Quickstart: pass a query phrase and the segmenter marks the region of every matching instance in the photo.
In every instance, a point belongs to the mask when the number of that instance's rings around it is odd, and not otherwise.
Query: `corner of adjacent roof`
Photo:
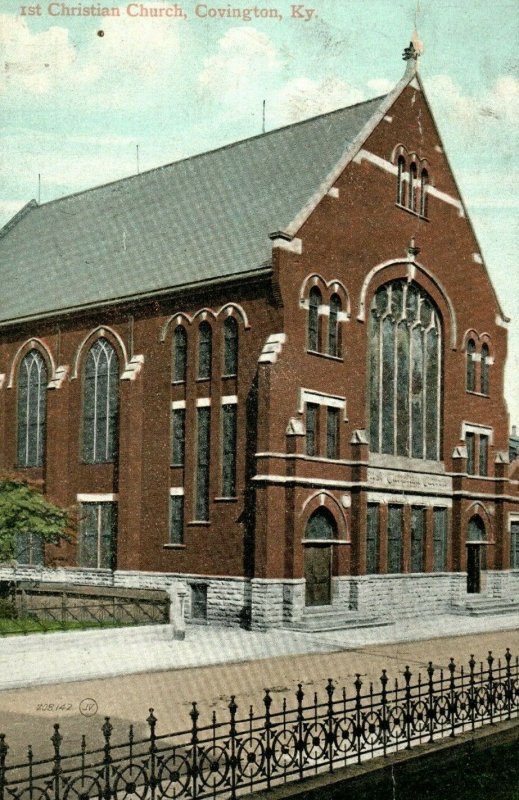
[[[4,237],[12,228],[16,226],[20,220],[28,214],[33,208],[38,207],[38,202],[34,199],[32,199],[15,214],[0,230],[0,238]]]
[[[415,31],[409,46],[404,49],[402,57],[406,62],[406,68],[404,74],[392,90],[381,101],[380,105],[347,148],[335,166],[305,205],[287,226],[282,231],[278,231],[276,238],[281,237],[291,240],[319,203],[330,190],[337,179],[347,165],[351,161],[406,87],[415,84],[417,88],[422,89],[418,73],[418,60],[423,51],[423,46]]]

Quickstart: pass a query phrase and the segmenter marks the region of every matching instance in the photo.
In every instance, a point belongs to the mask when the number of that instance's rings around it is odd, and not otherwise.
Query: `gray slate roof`
[[[381,97],[317,117],[137,175],[28,209],[0,238],[0,272],[3,284],[0,299],[0,323],[122,298],[132,297],[203,281],[255,271],[268,263],[272,251],[268,234],[286,227],[304,206],[381,104]]]

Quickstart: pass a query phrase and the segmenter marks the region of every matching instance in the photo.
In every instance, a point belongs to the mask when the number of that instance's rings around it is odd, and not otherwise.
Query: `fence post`
[[[387,754],[388,723],[387,708],[387,685],[388,681],[387,672],[384,668],[380,678],[381,688],[381,709],[382,711],[381,728],[383,736],[383,754],[386,758]]]
[[[230,702],[228,707],[230,715],[230,724],[229,729],[231,744],[230,766],[231,768],[231,794],[230,796],[231,800],[235,800],[236,796],[236,768],[237,764],[236,751],[236,719],[237,705],[235,701],[235,695],[231,695]]]
[[[112,793],[110,783],[110,773],[112,760],[111,755],[111,747],[110,740],[113,728],[110,722],[110,718],[105,716],[105,721],[102,727],[102,733],[105,741],[104,748],[103,767],[105,786],[103,793],[103,797],[107,800],[111,797]]]
[[[428,709],[429,725],[429,742],[432,743],[434,739],[434,719],[435,715],[434,702],[434,685],[433,681],[434,671],[433,662],[429,661],[427,669],[428,679],[428,701],[429,705]]]
[[[449,711],[451,718],[451,730],[450,737],[454,739],[456,732],[456,718],[455,714],[456,710],[455,687],[455,674],[456,666],[453,658],[450,658],[448,667],[450,674],[450,681],[449,686],[450,690],[449,707]]]
[[[196,800],[198,794],[197,790],[198,786],[198,733],[197,722],[199,715],[197,708],[197,703],[193,701],[190,715],[192,722],[191,737],[192,759],[192,764],[191,771],[193,783],[192,794],[193,800]]]
[[[507,709],[507,715],[508,719],[511,719],[512,705],[512,696],[513,688],[512,690],[511,669],[511,653],[508,647],[505,654],[506,666],[506,687]]]
[[[332,774],[333,772],[333,744],[334,740],[333,729],[333,696],[335,688],[332,679],[329,677],[326,690],[328,696],[327,713],[328,728],[327,735],[328,751],[329,769]]]
[[[6,758],[9,747],[5,741],[5,734],[0,734],[0,800],[4,800],[5,791],[6,783]]]
[[[475,729],[475,712],[476,708],[475,693],[475,669],[476,663],[474,657],[472,653],[469,661],[470,675],[469,702],[470,709],[471,713],[471,723],[472,731],[476,730]]]
[[[153,799],[155,795],[155,789],[157,784],[156,773],[156,734],[155,730],[157,722],[157,718],[155,717],[153,708],[149,708],[149,715],[146,721],[149,727],[150,731],[149,739],[150,743],[149,749],[150,759],[150,766],[149,785],[151,789],[151,798]],[[131,732],[133,736],[133,726],[131,726]]]
[[[412,674],[407,664],[403,675],[405,682],[405,701],[406,709],[405,714],[406,736],[406,742],[407,740],[406,748],[407,750],[411,749],[412,729],[411,697],[410,681],[412,676]]]
[[[265,722],[266,744],[265,750],[266,768],[267,789],[271,789],[271,761],[272,757],[271,726],[272,726],[270,709],[272,702],[272,698],[268,689],[265,689],[265,693],[263,701],[265,708]]]
[[[303,761],[304,742],[303,737],[303,724],[304,720],[303,709],[303,705],[304,693],[302,689],[302,684],[298,684],[298,691],[296,692],[297,706],[297,741],[296,745],[299,758],[299,776],[301,780],[304,774]]]
[[[59,732],[60,727],[58,723],[54,723],[54,733],[51,739],[54,750],[54,759],[53,757],[54,764],[53,771],[54,793],[54,800],[59,800],[60,796],[60,787],[61,765],[61,754],[60,749],[63,738]]]
[[[493,725],[493,711],[494,699],[493,694],[494,694],[492,665],[494,661],[494,659],[492,655],[492,651],[489,651],[487,659],[488,667],[488,702],[490,713],[490,724]]]
[[[357,742],[357,760],[360,765],[361,762],[361,739],[362,735],[361,714],[361,710],[362,706],[361,701],[361,694],[362,682],[360,674],[356,674],[356,679],[354,683],[356,692],[355,703],[356,718],[355,731],[355,735]]]

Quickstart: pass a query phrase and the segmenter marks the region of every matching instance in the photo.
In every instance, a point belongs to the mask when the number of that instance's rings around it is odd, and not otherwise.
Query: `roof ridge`
[[[232,148],[251,141],[262,138],[303,125],[324,117],[330,117],[341,112],[374,102],[383,100],[388,94],[383,94],[359,102],[323,113],[258,134],[240,139],[218,147],[178,159],[149,169],[139,173],[130,175],[68,194],[42,203],[36,203],[34,207],[41,208],[101,189],[145,176],[191,160]]]

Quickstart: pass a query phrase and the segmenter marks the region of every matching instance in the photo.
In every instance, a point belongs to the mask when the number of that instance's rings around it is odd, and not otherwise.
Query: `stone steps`
[[[453,613],[470,616],[500,615],[505,614],[519,613],[519,600],[516,598],[502,598],[479,596],[474,596],[451,604],[451,609]]]
[[[388,625],[392,621],[380,619],[372,615],[362,614],[354,610],[348,611],[337,609],[327,606],[306,609],[303,616],[300,621],[293,623],[289,626],[291,630],[312,633],[354,629]]]

